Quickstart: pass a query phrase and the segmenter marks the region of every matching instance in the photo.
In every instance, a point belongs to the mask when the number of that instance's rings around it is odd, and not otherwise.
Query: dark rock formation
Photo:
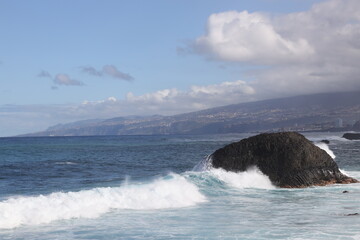
[[[354,213],[350,214],[345,215],[347,216],[356,216],[360,215],[359,213]]]
[[[360,140],[360,133],[345,133],[342,137],[349,140]]]
[[[329,140],[325,139],[320,141],[320,142],[327,144],[331,143],[330,142]]]
[[[222,168],[228,171],[245,171],[252,166],[257,166],[263,173],[267,175],[274,184],[280,187],[285,187],[289,188],[296,187],[305,187],[315,185],[323,185],[337,183],[355,183],[357,180],[342,174],[334,160],[323,150],[319,148],[301,134],[293,132],[284,132],[278,133],[262,134],[245,139],[235,143],[230,144],[216,151],[211,155],[213,168]]]

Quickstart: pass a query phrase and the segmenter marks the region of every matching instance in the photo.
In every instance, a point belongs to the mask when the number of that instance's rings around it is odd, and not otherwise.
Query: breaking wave
[[[335,154],[333,152],[329,147],[327,144],[320,142],[316,143],[315,144],[315,145],[325,151],[334,159],[336,158]]]
[[[206,201],[206,198],[201,194],[196,186],[188,181],[183,176],[175,174],[170,174],[166,176],[148,183],[140,184],[130,184],[126,183],[119,187],[105,188],[97,188],[75,192],[55,192],[49,195],[29,196],[24,196],[13,198],[0,202],[0,229],[7,229],[17,227],[23,225],[35,225],[47,223],[57,220],[62,220],[76,218],[96,218],[105,213],[109,212],[113,209],[123,209],[146,210],[172,208],[179,208],[193,206],[199,203]]]
[[[270,180],[268,176],[264,174],[255,166],[252,167],[243,172],[235,172],[227,171],[223,169],[219,168],[213,168],[212,163],[211,154],[198,163],[193,169],[193,171],[200,172],[204,172],[209,175],[214,177],[219,180],[233,187],[240,189],[248,188],[269,189],[275,189],[275,187]]]
[[[233,187],[240,189],[250,188],[265,189],[274,189],[276,188],[272,183],[267,175],[263,174],[258,168],[254,166],[243,172],[231,172],[221,169],[214,169],[210,170],[210,173],[215,176],[220,180]]]

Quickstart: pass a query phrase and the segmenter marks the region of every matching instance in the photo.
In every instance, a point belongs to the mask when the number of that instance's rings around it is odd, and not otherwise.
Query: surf
[[[21,196],[7,199],[7,200],[0,202],[0,229],[9,229],[25,225],[33,225],[46,224],[58,220],[64,220],[76,218],[97,218],[104,214],[116,209],[148,210],[189,207],[206,201],[205,196],[201,194],[198,188],[184,177],[177,174],[170,174],[164,177],[156,179],[148,183],[130,183],[126,181],[119,187],[97,188],[75,192],[55,192],[48,195],[30,196]]]
[[[207,175],[207,177],[217,178],[216,179],[231,187],[239,189],[251,188],[262,189],[274,189],[276,188],[271,182],[268,176],[264,174],[255,166],[249,168],[243,172],[235,172],[227,171],[223,169],[219,168],[214,168],[212,165],[212,161],[211,156],[207,156],[194,167],[192,171]]]
[[[327,154],[331,156],[334,160],[336,157],[336,156],[326,143],[318,142],[314,144],[316,145],[316,146],[327,152]]]

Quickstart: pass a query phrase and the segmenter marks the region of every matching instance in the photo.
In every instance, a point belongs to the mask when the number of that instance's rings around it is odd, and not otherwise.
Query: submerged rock
[[[323,150],[316,146],[302,135],[295,132],[283,132],[279,133],[266,133],[251,137],[228,145],[216,151],[211,155],[213,167],[237,172],[246,171],[249,167],[256,166],[265,174],[267,175],[274,184],[280,187],[292,188],[305,187],[315,185],[324,185],[336,183],[354,183],[358,181],[341,173],[335,161]]]
[[[330,144],[330,141],[326,139],[319,141],[326,144]]]
[[[349,140],[360,140],[360,133],[345,133],[342,137]]]
[[[346,214],[346,216],[356,216],[360,215],[359,213],[354,213],[350,214]]]

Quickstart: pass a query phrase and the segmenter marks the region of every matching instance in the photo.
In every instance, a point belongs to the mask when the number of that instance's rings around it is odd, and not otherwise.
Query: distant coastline
[[[103,120],[97,119],[61,124],[51,127],[44,131],[20,135],[18,137],[43,136],[85,136],[108,135],[163,135],[178,134],[182,135],[193,134],[217,134],[255,132],[267,132],[286,131],[309,132],[333,132],[360,131],[360,92],[338,92],[336,93],[324,93],[258,101],[231,105],[171,116],[164,116],[156,115],[144,117],[140,116],[132,116],[115,118]]]

